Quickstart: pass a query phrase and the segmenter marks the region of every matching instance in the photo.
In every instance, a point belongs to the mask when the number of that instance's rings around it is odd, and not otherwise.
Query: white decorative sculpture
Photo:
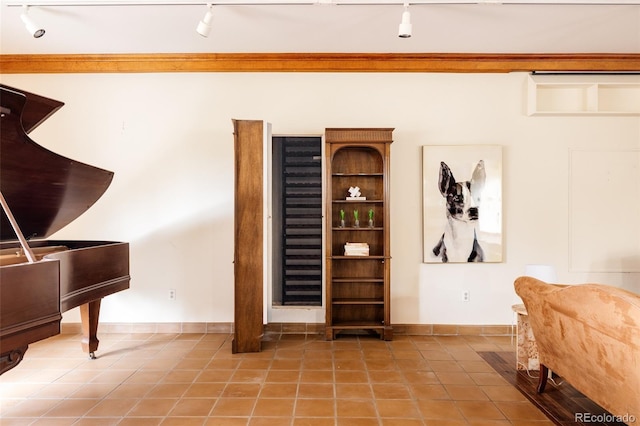
[[[366,200],[366,197],[362,196],[360,190],[361,189],[357,186],[353,187],[350,187],[348,191],[349,194],[350,195],[346,197],[347,200],[358,201],[362,200]]]

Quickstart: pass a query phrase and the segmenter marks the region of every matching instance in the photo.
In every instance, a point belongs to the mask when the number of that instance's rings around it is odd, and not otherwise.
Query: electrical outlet
[[[171,300],[175,300],[176,298],[176,290],[174,289],[169,289],[169,299]]]
[[[470,291],[468,290],[464,290],[462,294],[462,301],[465,302],[469,302],[470,300]]]

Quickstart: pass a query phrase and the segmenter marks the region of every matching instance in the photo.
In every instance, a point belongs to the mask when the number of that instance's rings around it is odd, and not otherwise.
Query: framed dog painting
[[[423,262],[428,263],[461,263],[502,262],[502,147],[491,145],[461,145],[441,146],[429,145],[423,147]]]

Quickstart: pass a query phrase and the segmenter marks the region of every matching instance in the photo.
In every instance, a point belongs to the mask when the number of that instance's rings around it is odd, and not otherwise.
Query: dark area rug
[[[483,352],[479,355],[507,381],[515,387],[536,406],[552,421],[558,425],[620,426],[625,424],[616,420],[611,414],[572,387],[569,383],[563,382],[562,378],[554,376],[554,381],[548,380],[546,388],[542,394],[538,394],[536,390],[538,382],[538,371],[516,370],[516,356],[514,352]],[[640,419],[636,419],[636,423],[630,423],[633,425],[640,424]]]

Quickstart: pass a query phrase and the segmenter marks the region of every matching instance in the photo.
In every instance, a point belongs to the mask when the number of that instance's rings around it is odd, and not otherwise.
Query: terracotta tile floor
[[[508,337],[457,336],[397,336],[390,342],[363,336],[341,336],[335,341],[324,341],[323,336],[267,335],[261,354],[231,354],[232,336],[227,334],[101,334],[98,358],[92,361],[80,350],[79,335],[62,335],[31,345],[22,363],[0,377],[0,422],[2,426],[25,425],[61,426],[66,425],[199,425],[443,425],[552,425],[550,421],[486,363],[476,352],[514,350]]]

